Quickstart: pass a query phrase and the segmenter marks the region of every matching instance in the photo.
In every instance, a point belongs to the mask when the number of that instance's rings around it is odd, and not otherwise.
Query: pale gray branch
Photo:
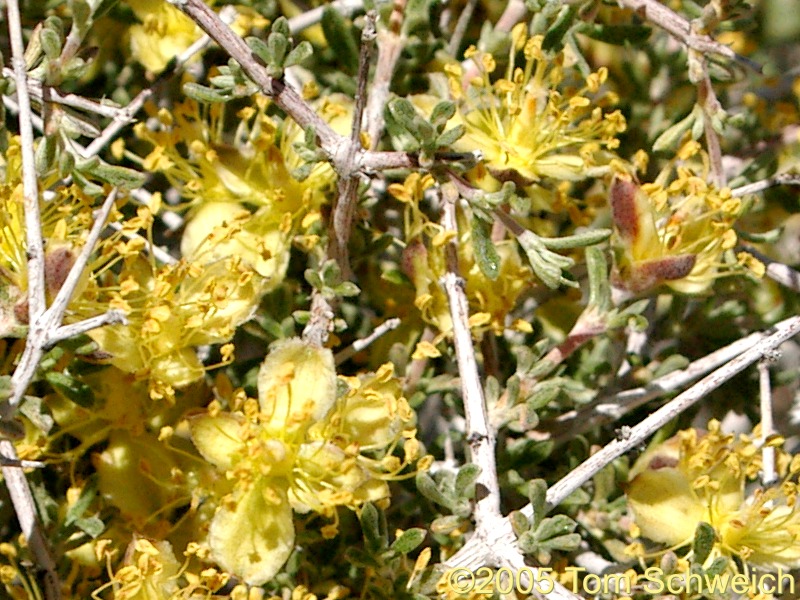
[[[83,320],[78,322],[60,326],[48,336],[47,342],[49,347],[63,340],[68,339],[106,325],[121,324],[127,324],[127,318],[123,312],[115,310],[109,310],[108,312],[92,317]]]
[[[348,347],[336,353],[335,357],[335,361],[337,365],[341,364],[357,353],[366,348],[389,331],[396,329],[401,323],[400,318],[390,318],[375,328],[375,330],[366,337],[355,341]]]
[[[358,172],[357,157],[361,147],[360,139],[363,115],[367,102],[367,91],[370,63],[376,35],[376,13],[373,9],[367,13],[362,32],[353,119],[349,143],[338,165],[338,194],[330,220],[328,256],[337,262],[345,278],[349,279],[352,275],[350,267],[348,246],[358,198],[358,187],[361,179]]]
[[[735,188],[731,190],[732,196],[736,197],[740,197],[745,195],[757,193],[776,186],[783,185],[800,185],[800,174],[784,173],[769,178]]]
[[[367,131],[370,142],[370,150],[377,148],[385,125],[384,118],[384,110],[389,97],[391,80],[396,68],[404,40],[401,34],[403,15],[407,0],[397,0],[394,4],[387,27],[381,29],[378,34],[377,42],[378,52],[377,63],[369,97],[366,117]]]
[[[477,481],[478,489],[475,510],[476,530],[481,530],[492,524],[500,515],[500,491],[497,478],[495,452],[495,433],[489,424],[487,409],[477,365],[469,322],[469,309],[464,280],[459,271],[457,248],[458,233],[456,217],[456,205],[458,193],[452,184],[444,184],[443,189],[443,201],[442,224],[445,230],[456,234],[445,247],[446,271],[441,282],[447,296],[453,328],[453,334],[466,421],[466,436],[471,452],[471,460],[482,469]]]
[[[467,1],[458,19],[450,40],[447,47],[448,54],[455,57],[473,14],[478,0],[467,0]]]
[[[0,468],[24,537],[27,541],[37,562],[37,567],[42,570],[44,576],[45,596],[46,600],[59,600],[61,596],[61,584],[58,577],[56,565],[47,540],[43,533],[37,518],[36,506],[26,478],[21,467],[4,465]],[[8,440],[0,438],[0,455],[3,463],[12,463],[19,460],[14,445]]]
[[[772,329],[772,333],[745,352],[712,373],[659,409],[629,430],[629,434],[622,439],[615,439],[589,458],[554,485],[547,490],[548,507],[555,507],[603,468],[619,456],[643,444],[649,436],[734,376],[775,349],[782,343],[800,332],[800,316],[795,316],[781,322]],[[530,519],[532,508],[530,504],[521,510]]]
[[[245,42],[227,25],[201,0],[170,0],[168,1],[183,12],[196,23],[235,60],[239,63],[245,73],[265,94],[271,97],[274,103],[292,117],[302,129],[313,127],[321,148],[326,155],[336,163],[340,152],[347,150],[347,139],[335,132],[326,121],[319,116],[293,89],[282,82],[269,76],[266,71],[258,62]]]
[[[618,420],[630,412],[652,400],[678,390],[712,370],[730,361],[752,347],[766,336],[763,332],[758,332],[747,336],[694,361],[684,369],[674,371],[653,380],[644,386],[623,391],[610,396],[605,396],[578,410],[574,410],[559,416],[551,421],[544,421],[538,428],[542,435],[535,431],[534,437],[551,440],[557,445],[593,429]]]
[[[109,101],[99,102],[70,93],[63,93],[51,88],[49,100],[53,102],[105,117],[114,118],[121,109],[119,106]],[[43,102],[43,97],[42,82],[37,79],[27,77],[27,86],[29,95],[38,102]],[[7,67],[3,67],[3,75],[6,77],[13,77],[13,70]]]
[[[769,367],[771,362],[770,358],[765,356],[758,364],[759,380],[759,391],[761,426],[762,460],[762,467],[761,480],[763,485],[767,486],[777,481],[777,476],[775,460],[776,456],[775,448],[767,445],[767,440],[774,432],[772,396]]]
[[[23,192],[28,264],[28,284],[29,322],[33,323],[45,310],[44,248],[41,232],[41,221],[39,201],[38,182],[35,164],[34,143],[30,98],[27,86],[27,76],[18,0],[8,0],[7,5],[9,33],[12,53],[11,58],[17,90],[19,113],[19,124],[21,144]]]
[[[89,259],[104,228],[115,202],[118,190],[114,188],[108,195],[95,218],[93,225],[81,250],[51,305],[46,312],[50,313],[49,318],[54,325],[59,324],[88,263]]]
[[[758,70],[758,65],[738,55],[729,47],[717,42],[707,35],[694,34],[689,21],[657,0],[618,0],[620,6],[630,8],[643,18],[659,26],[688,47],[703,54],[716,54],[745,64]]]

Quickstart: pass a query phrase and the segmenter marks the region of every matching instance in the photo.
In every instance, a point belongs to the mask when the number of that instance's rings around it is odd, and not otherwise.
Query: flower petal
[[[626,492],[628,504],[634,515],[635,521],[642,535],[654,541],[673,545],[689,541],[693,538],[697,524],[705,519],[705,507],[691,488],[691,484],[684,474],[676,468],[667,467],[654,470],[646,470],[635,477],[630,483]]]
[[[200,453],[205,459],[217,467],[226,470],[232,468],[237,456],[244,456],[245,446],[240,434],[241,422],[232,415],[224,413],[214,417],[207,414],[203,414],[190,418],[189,422],[192,440]]]
[[[258,377],[259,401],[262,412],[269,417],[265,429],[281,439],[303,433],[313,424],[326,416],[336,399],[336,376],[333,355],[329,349],[313,347],[297,337],[279,343],[262,364]]]
[[[263,477],[240,497],[232,509],[223,504],[218,510],[211,524],[208,539],[214,560],[222,567],[251,585],[262,585],[274,577],[289,557],[293,548],[295,536],[291,511],[284,488],[271,488]]]

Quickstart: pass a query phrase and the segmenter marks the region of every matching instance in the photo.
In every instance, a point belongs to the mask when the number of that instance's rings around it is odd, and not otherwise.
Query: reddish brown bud
[[[697,255],[689,254],[675,256],[639,263],[632,267],[630,274],[624,286],[629,290],[636,293],[644,291],[665,281],[671,281],[681,279],[689,275],[695,265]]]
[[[19,324],[29,324],[29,304],[27,296],[15,304],[13,310],[15,318]]]
[[[609,195],[614,223],[621,237],[627,241],[631,241],[635,239],[639,232],[639,214],[636,205],[636,195],[638,192],[638,186],[631,181],[615,177],[612,182]]]
[[[47,291],[50,295],[56,295],[63,285],[72,267],[75,263],[75,255],[72,250],[66,247],[59,247],[46,253],[44,262],[45,280]]]
[[[427,257],[427,250],[421,240],[417,239],[407,244],[402,253],[400,266],[403,273],[412,281],[414,282],[417,264],[420,260],[424,261]]]

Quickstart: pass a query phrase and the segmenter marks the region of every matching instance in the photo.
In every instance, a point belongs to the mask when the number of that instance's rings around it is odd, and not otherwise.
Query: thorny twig
[[[454,184],[446,184],[443,188],[443,202],[442,225],[444,229],[454,235],[445,247],[446,272],[441,281],[447,296],[453,328],[453,335],[466,420],[465,434],[470,448],[471,461],[482,469],[476,482],[475,531],[468,544],[446,562],[446,567],[466,566],[472,568],[488,564],[518,570],[525,566],[524,559],[515,544],[507,542],[515,537],[509,521],[500,514],[500,491],[497,477],[495,453],[495,433],[489,422],[469,324],[469,311],[464,281],[459,273],[457,243],[456,203],[459,197]],[[573,599],[577,598],[557,582],[553,582],[553,590],[545,596],[549,599]],[[536,597],[546,597],[535,590]]]
[[[177,213],[167,210],[163,210],[158,214],[163,224],[173,232],[183,226],[183,218]],[[129,192],[131,198],[143,205],[149,206],[151,194],[143,188],[139,188]],[[3,96],[3,103],[12,114],[19,114],[19,104],[8,96]],[[147,241],[147,247],[151,249],[154,255],[158,257],[160,252],[162,260],[169,263],[174,263],[175,259],[171,258],[165,253],[157,248],[150,248],[150,243]],[[44,132],[45,127],[42,118],[34,114],[32,117],[32,124],[38,130]],[[87,156],[85,148],[76,141],[70,140],[71,147],[81,156]],[[124,234],[128,237],[136,237],[136,234]],[[116,227],[119,225],[111,222],[110,227]]]
[[[8,23],[13,65],[19,105],[19,123],[21,143],[23,191],[28,260],[29,323],[35,323],[45,310],[44,246],[41,234],[41,223],[37,177],[35,169],[34,143],[31,114],[30,99],[27,88],[27,76],[19,6],[17,0],[7,0]],[[45,576],[45,593],[47,600],[57,600],[61,598],[60,584],[54,560],[38,519],[32,494],[24,472],[18,467],[2,466],[2,472],[21,530]],[[0,454],[8,461],[18,460],[15,446],[8,439],[0,439]],[[19,378],[15,384],[12,377],[12,394],[17,393],[22,382]],[[25,353],[31,347],[33,342],[29,339],[26,344]],[[3,407],[13,408],[9,399]],[[21,369],[21,365],[15,370],[14,378]],[[32,377],[36,364],[29,370]]]
[[[384,116],[385,106],[389,96],[391,80],[404,43],[401,33],[404,11],[408,0],[395,0],[387,27],[380,30],[377,35],[378,57],[374,76],[370,92],[366,116],[367,133],[370,141],[370,150],[376,149],[385,125]]]
[[[171,68],[161,73],[152,85],[141,90],[125,107],[118,110],[110,124],[106,126],[100,135],[90,143],[82,153],[83,158],[87,158],[98,154],[120,131],[134,120],[135,116],[162,83],[174,76],[194,55],[201,51],[211,43],[211,39],[208,35],[204,35],[178,56],[171,64]],[[236,16],[236,9],[230,6],[226,6],[220,12],[219,16],[222,22],[227,24],[234,23]]]
[[[58,340],[63,338],[63,332],[59,333],[59,328],[68,304],[77,286],[107,219],[114,205],[117,191],[116,187],[107,197],[79,254],[51,306],[31,320],[25,349],[11,379],[11,393],[5,404],[0,405],[0,419],[8,419],[21,400],[28,385],[33,377],[45,350]],[[125,317],[116,311],[110,311],[104,315],[69,325],[74,336],[106,324],[123,322]]]
[[[759,391],[761,426],[762,460],[762,468],[761,481],[764,486],[768,486],[777,480],[777,475],[775,463],[776,449],[766,443],[774,431],[772,397],[769,367],[772,360],[768,355],[758,362],[759,384]]]
[[[489,423],[483,390],[478,370],[469,322],[469,311],[464,281],[459,273],[457,243],[456,203],[459,197],[454,184],[445,184],[442,189],[443,197],[442,227],[453,235],[445,248],[446,271],[441,281],[447,296],[453,328],[453,335],[466,420],[465,434],[470,448],[470,461],[482,468],[476,483],[475,531],[466,546],[447,561],[446,567],[466,566],[472,568],[487,564],[519,569],[525,565],[523,557],[514,544],[500,541],[515,538],[508,519],[502,517],[500,510],[500,492],[496,469],[495,448],[495,433]],[[560,585],[556,585],[548,598],[571,599],[576,598]]]
[[[731,193],[733,197],[740,197],[745,195],[757,193],[776,186],[783,185],[791,185],[800,186],[800,174],[788,173],[783,173],[752,183],[731,189]]]
[[[396,329],[401,323],[400,318],[390,318],[374,329],[374,331],[364,338],[354,342],[348,347],[336,353],[334,358],[337,365],[342,363],[357,353],[366,348],[389,331]]]
[[[1,471],[23,534],[36,559],[38,569],[43,570],[44,580],[44,591],[46,600],[59,600],[61,596],[61,584],[58,576],[55,562],[47,540],[43,533],[37,518],[36,506],[24,472],[21,467],[2,465]],[[0,454],[3,458],[3,462],[11,462],[18,460],[15,447],[12,442],[6,439],[0,439]]]
[[[454,341],[466,420],[466,435],[471,451],[471,460],[481,468],[481,473],[477,481],[479,488],[475,509],[476,529],[480,530],[490,525],[500,516],[500,494],[495,461],[495,433],[489,425],[483,390],[478,371],[469,323],[469,310],[464,281],[459,272],[457,245],[456,203],[459,197],[453,185],[444,185],[443,190],[443,202],[442,225],[445,231],[456,235],[446,244],[446,272],[441,282],[447,296],[453,327]]]
[[[781,322],[772,328],[771,332],[749,349],[703,379],[635,426],[629,429],[623,439],[615,439],[585,461],[547,490],[547,507],[551,510],[617,457],[641,445],[653,433],[745,368],[770,353],[782,343],[800,332],[800,317],[794,316]],[[494,558],[494,548],[512,546],[516,541],[507,518],[496,528],[501,533],[493,537],[493,545],[489,546],[477,536],[472,537],[463,548],[447,561],[447,567],[454,568],[464,566],[469,568],[482,564]],[[532,507],[529,503],[520,511],[528,518],[532,518]]]
[[[603,468],[616,458],[644,443],[650,435],[747,367],[768,354],[782,343],[800,332],[800,315],[785,320],[771,329],[772,333],[760,341],[753,347],[715,371],[631,428],[625,439],[615,439],[598,452],[589,458],[554,485],[547,490],[547,502],[549,507],[555,507]],[[528,505],[522,510],[530,518],[532,507]]]
[[[31,322],[24,351],[11,379],[11,395],[0,408],[0,419],[7,421],[12,415],[34,375],[45,350],[55,342],[106,324],[124,322],[124,316],[115,310],[65,327],[60,325],[68,303],[98,239],[114,203],[116,195],[115,189],[107,198],[101,209],[81,251],[51,306],[41,313]],[[46,599],[56,600],[61,597],[60,584],[51,552],[37,519],[34,501],[23,471],[6,463],[18,461],[15,447],[10,440],[0,440],[0,454],[3,460],[2,472],[23,533],[36,557],[39,567],[44,570]]]
[[[459,48],[472,16],[478,0],[467,0],[465,5],[460,14],[447,47],[448,55],[455,56]]]
[[[729,47],[714,40],[709,36],[695,33],[687,20],[657,0],[618,0],[619,5],[631,9],[644,19],[656,24],[688,47],[702,54],[715,54],[742,63],[755,70],[760,72],[760,66],[746,58],[737,54]]]
[[[711,175],[717,188],[723,188],[726,184],[726,177],[722,162],[722,152],[719,137],[713,126],[713,117],[720,109],[720,104],[713,89],[707,67],[705,57],[699,57],[698,61],[702,70],[702,78],[698,86],[698,99],[703,111],[703,118],[704,132],[710,163]]]
[[[749,246],[742,245],[736,248],[743,250],[765,264],[766,268],[765,275],[774,281],[795,292],[800,292],[800,272],[782,263],[773,260]]]
[[[558,445],[565,443],[579,435],[608,423],[613,422],[650,401],[680,389],[745,352],[765,337],[765,333],[757,332],[747,336],[694,361],[684,369],[674,371],[653,380],[644,386],[627,390],[597,399],[587,406],[563,414],[551,420],[540,422],[536,432],[530,432],[533,438],[539,440],[549,440]]]
[[[349,144],[343,160],[339,165],[338,196],[336,200],[330,222],[328,256],[336,261],[341,269],[344,277],[349,279],[351,275],[349,260],[348,245],[357,202],[357,195],[360,178],[356,164],[357,154],[361,147],[360,141],[362,121],[367,101],[367,89],[372,52],[376,35],[376,23],[377,15],[374,10],[367,13],[362,32],[353,119]]]
[[[50,93],[49,101],[90,113],[96,114],[103,117],[114,118],[122,108],[108,100],[99,102],[70,93],[63,93],[51,88]],[[30,97],[38,102],[43,102],[43,85],[41,81],[35,78],[27,77],[27,87]],[[14,71],[7,67],[3,67],[3,77],[14,77]]]
[[[28,290],[29,322],[33,323],[45,309],[44,245],[41,235],[41,222],[37,176],[35,166],[34,143],[30,98],[27,87],[27,76],[18,0],[9,0],[7,4],[9,32],[12,52],[11,58],[17,90],[21,147],[23,192],[28,264]]]
[[[234,32],[201,0],[167,0],[194,21],[234,59],[239,63],[245,73],[278,107],[289,115],[304,130],[310,127],[314,130],[319,148],[331,162],[334,169],[341,175],[351,167],[356,170],[368,172],[399,168],[417,168],[420,164],[415,156],[405,152],[385,151],[368,151],[358,147],[354,161],[350,165],[347,158],[351,144],[350,139],[335,132],[296,91],[282,81],[269,76],[264,68],[255,58],[246,43]]]
[[[363,32],[359,61],[357,89],[351,134],[343,159],[337,165],[339,174],[338,189],[338,196],[332,212],[329,224],[330,230],[327,255],[338,263],[344,277],[349,279],[351,275],[347,245],[349,241],[357,200],[357,194],[360,176],[355,165],[357,153],[361,146],[360,139],[362,118],[366,104],[367,86],[372,46],[375,37],[376,15],[375,11],[370,11],[367,15]],[[313,345],[322,346],[326,342],[333,325],[334,306],[316,289],[312,296],[311,317],[303,333],[303,338]]]

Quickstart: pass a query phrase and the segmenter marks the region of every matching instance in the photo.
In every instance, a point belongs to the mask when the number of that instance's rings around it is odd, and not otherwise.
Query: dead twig
[[[714,40],[709,36],[693,32],[690,22],[657,0],[617,0],[620,6],[631,9],[644,19],[651,22],[665,30],[686,46],[702,54],[715,54],[743,64],[759,72],[761,71],[761,67],[752,61],[735,53],[731,48]]]
[[[395,0],[387,27],[380,30],[377,35],[377,42],[378,54],[376,67],[369,98],[366,116],[367,132],[369,138],[370,150],[376,150],[385,125],[383,114],[390,92],[390,85],[404,42],[401,29],[407,0]]]

